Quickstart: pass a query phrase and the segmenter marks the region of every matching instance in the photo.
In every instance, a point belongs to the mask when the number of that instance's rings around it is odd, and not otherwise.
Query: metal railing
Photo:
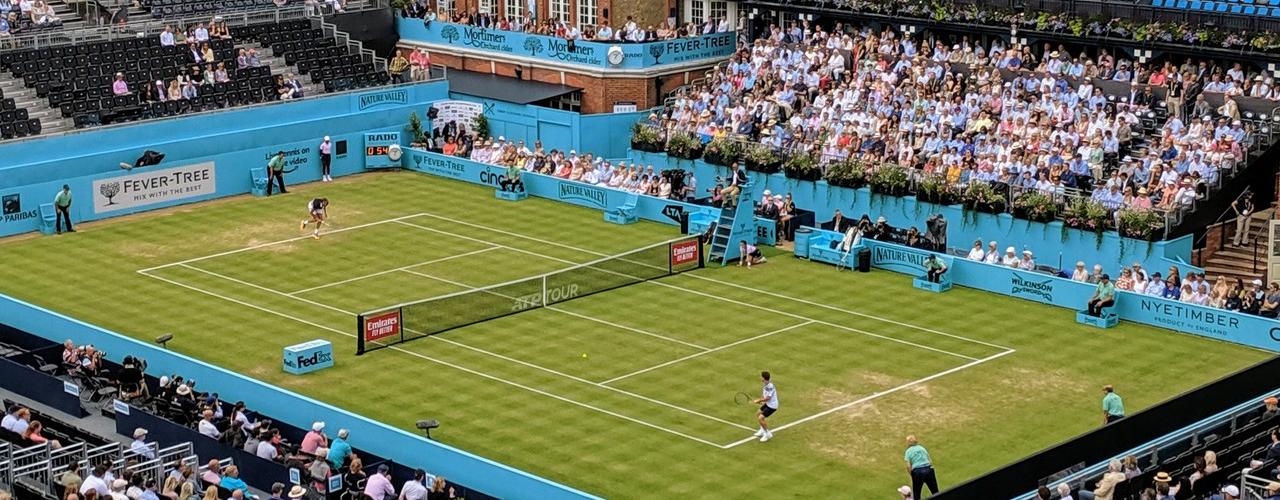
[[[102,130],[175,120],[198,116],[203,117],[221,113],[234,112],[274,106],[280,106],[313,98],[339,96],[357,93],[391,89],[399,87],[405,87],[428,82],[444,80],[446,74],[445,70],[437,65],[432,66],[441,70],[441,76],[437,77],[433,76],[423,81],[408,82],[401,84],[389,84],[371,88],[353,89],[328,93],[323,93],[296,99],[284,100],[195,112],[172,116],[152,118],[148,119],[90,127],[81,129],[72,129],[57,133],[17,138],[0,142],[0,146],[16,143],[84,133],[90,133]],[[436,73],[433,68],[432,74]]]
[[[306,9],[300,6],[253,11],[233,12],[159,20],[150,19],[130,22],[120,26],[104,26],[74,30],[45,32],[10,37],[5,46],[5,50],[35,49],[104,41],[140,38],[159,34],[166,26],[178,28],[200,23],[208,23],[216,15],[230,27],[262,23],[273,23],[306,18]]]

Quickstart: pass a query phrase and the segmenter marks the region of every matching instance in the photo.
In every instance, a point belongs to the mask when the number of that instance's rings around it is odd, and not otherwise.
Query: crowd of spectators
[[[42,0],[0,0],[0,41],[5,37],[43,28],[57,27],[62,25],[62,19],[57,14],[53,6]]]
[[[500,15],[472,10],[450,14],[444,9],[432,10],[435,2],[427,0],[413,0],[400,12],[404,17],[421,18],[428,24],[436,20],[477,27],[557,37],[573,41],[594,41],[612,43],[638,43],[698,36],[732,31],[728,18],[708,18],[702,23],[689,22],[683,26],[665,22],[655,25],[641,25],[631,16],[627,16],[623,24],[615,27],[606,22],[593,25],[577,25],[566,20],[549,17],[539,18],[526,11],[523,16]]]
[[[1070,52],[1067,47],[1010,45],[979,46],[966,38],[955,44],[923,40],[886,28],[881,32],[837,24],[832,31],[799,22],[785,29],[776,26],[707,75],[707,79],[675,97],[662,114],[648,120],[666,138],[681,132],[697,136],[704,144],[721,137],[762,144],[784,152],[813,154],[824,166],[852,158],[870,170],[887,163],[908,167],[915,177],[936,176],[957,189],[981,181],[1002,190],[1031,189],[1054,195],[1077,189],[1110,209],[1182,209],[1204,196],[1245,157],[1252,127],[1242,121],[1236,95],[1280,100],[1280,88],[1271,76],[1208,60],[1143,64],[1101,49],[1094,55]],[[1114,100],[1093,84],[1092,78],[1130,83],[1130,95]],[[1210,106],[1207,93],[1222,93],[1223,105]]]
[[[1159,271],[1149,272],[1138,261],[1114,274],[1107,273],[1101,264],[1087,265],[1085,261],[1077,261],[1072,268],[1058,271],[1058,276],[1079,282],[1097,284],[1105,276],[1113,280],[1114,289],[1198,305],[1273,318],[1280,312],[1280,282],[1273,282],[1266,286],[1260,278],[1247,283],[1238,277],[1234,279],[1220,276],[1212,280],[1203,273],[1188,272],[1184,277],[1177,266],[1170,266],[1164,274]],[[1021,254],[1011,245],[1001,253],[997,242],[977,240],[966,255],[968,259],[1030,271],[1036,269],[1031,250],[1022,250]]]

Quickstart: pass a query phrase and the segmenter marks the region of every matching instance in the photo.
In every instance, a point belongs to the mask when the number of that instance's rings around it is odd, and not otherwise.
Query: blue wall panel
[[[812,182],[791,180],[780,174],[766,175],[752,172],[754,198],[758,199],[766,188],[776,194],[792,193],[797,207],[814,211],[818,223],[830,220],[835,210],[840,209],[846,217],[855,218],[867,213],[872,219],[883,215],[889,224],[896,227],[916,226],[924,230],[926,218],[935,213],[942,213],[948,222],[948,245],[957,248],[969,248],[976,239],[997,240],[1001,253],[1007,246],[1032,250],[1037,263],[1070,267],[1078,260],[1084,260],[1088,266],[1099,263],[1112,273],[1137,261],[1146,268],[1164,273],[1170,265],[1176,265],[1184,272],[1199,269],[1186,263],[1190,258],[1192,241],[1190,235],[1167,242],[1149,242],[1123,238],[1113,231],[1104,233],[1100,241],[1095,233],[1063,228],[1062,222],[1040,223],[1017,219],[1008,214],[965,213],[961,206],[944,206],[918,201],[912,196],[896,197],[873,194],[869,188],[851,189],[828,186],[825,181]],[[667,155],[632,151],[631,158],[643,164],[651,164],[658,168],[680,168],[694,171],[700,197],[708,196],[708,190],[714,186],[716,176],[729,177],[728,169],[698,161],[668,159]]]
[[[180,354],[112,332],[4,295],[0,295],[0,316],[6,324],[56,342],[71,338],[76,344],[91,344],[108,353],[113,361],[120,362],[124,355],[140,356],[148,360],[148,371],[155,373],[181,373],[190,378],[200,380],[201,389],[245,401],[250,408],[297,427],[306,428],[314,421],[323,420],[332,428],[349,428],[355,447],[400,463],[417,465],[493,496],[514,499],[566,499],[595,498],[588,494],[523,472],[449,446],[360,416],[312,399],[185,356]]]
[[[22,205],[18,214],[0,217],[0,236],[37,230],[40,218],[31,216],[41,203],[49,203],[62,184],[70,185],[75,199],[71,215],[77,222],[250,192],[249,170],[265,166],[269,154],[283,149],[296,171],[286,176],[288,182],[309,182],[320,178],[317,146],[321,137],[329,134],[334,141],[348,140],[348,155],[334,158],[332,165],[334,176],[363,171],[363,134],[367,132],[402,130],[411,111],[425,117],[426,103],[446,98],[447,86],[443,81],[368,92],[316,98],[299,101],[78,133],[0,146],[0,156],[6,159],[0,170],[0,197],[17,195]],[[134,173],[213,161],[218,193],[101,214],[93,213],[92,181],[131,174],[118,168],[119,162],[131,163],[147,148],[167,154],[163,163]]]

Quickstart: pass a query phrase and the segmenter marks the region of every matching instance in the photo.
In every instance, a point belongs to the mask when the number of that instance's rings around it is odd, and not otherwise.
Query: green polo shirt
[[[921,445],[917,444],[908,447],[905,452],[904,458],[910,465],[912,469],[931,466],[931,462],[927,450]]]
[[[1113,392],[1105,395],[1102,401],[1102,405],[1103,409],[1108,415],[1121,416],[1125,415],[1123,404],[1120,396]]]
[[[1108,280],[1107,283],[1099,282],[1096,287],[1095,294],[1098,299],[1103,301],[1113,299],[1115,289],[1113,281]]]
[[[70,206],[72,202],[72,194],[68,191],[64,191],[60,190],[56,195],[54,200],[54,204],[58,207],[65,208]]]
[[[278,155],[272,157],[267,166],[273,171],[282,171],[285,165],[285,161],[283,157]]]
[[[941,260],[936,258],[934,259],[925,259],[925,265],[926,269],[931,270],[940,270],[945,268],[945,266]]]
[[[520,180],[521,169],[517,166],[513,164],[507,168],[506,177],[508,181],[513,182]]]

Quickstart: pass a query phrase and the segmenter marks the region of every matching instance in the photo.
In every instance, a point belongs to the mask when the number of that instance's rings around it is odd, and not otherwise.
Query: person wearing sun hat
[[[328,440],[323,431],[326,424],[322,421],[317,421],[312,424],[311,429],[304,437],[300,445],[300,451],[309,455],[316,455],[317,448],[324,448],[328,446]]]
[[[294,485],[290,490],[288,496],[289,499],[299,499],[306,498],[307,494],[307,490],[303,487],[298,485]]]
[[[133,433],[133,440],[130,446],[130,452],[134,453],[142,457],[149,459],[156,459],[155,451],[145,442],[148,434],[147,429],[139,427]]]

